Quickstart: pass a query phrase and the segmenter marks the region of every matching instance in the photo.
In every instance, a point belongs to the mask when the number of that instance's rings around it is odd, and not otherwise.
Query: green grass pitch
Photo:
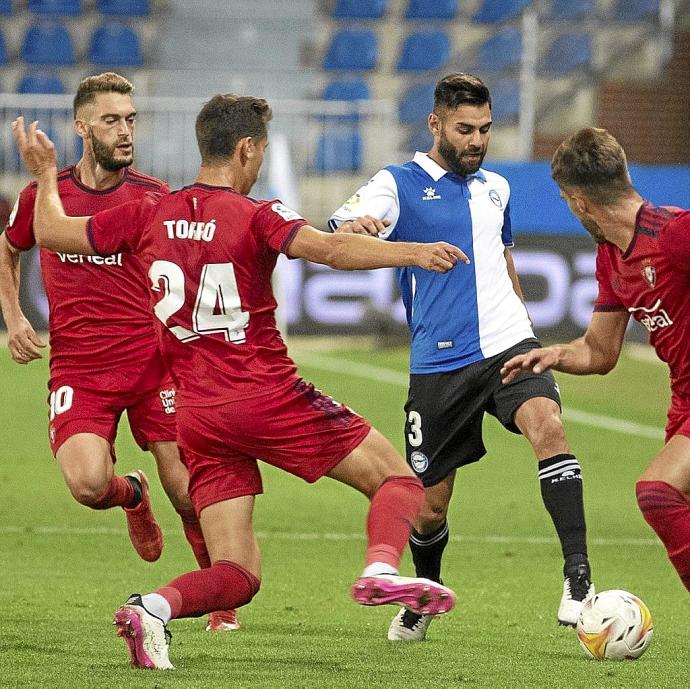
[[[655,623],[655,641],[640,661],[619,663],[588,661],[581,652],[573,631],[556,626],[555,618],[562,585],[560,551],[538,491],[535,461],[525,440],[504,432],[491,418],[484,423],[488,457],[459,472],[450,517],[451,539],[444,561],[444,580],[459,594],[456,610],[432,624],[426,643],[394,644],[384,638],[395,608],[362,609],[349,599],[349,586],[360,572],[363,558],[366,499],[326,479],[312,487],[270,468],[264,469],[265,495],[258,499],[255,519],[264,561],[263,587],[253,603],[240,611],[242,629],[236,633],[214,635],[203,632],[204,620],[173,621],[171,658],[177,669],[166,674],[129,670],[126,651],[110,624],[113,610],[133,591],[146,592],[195,566],[176,517],[156,481],[152,458],[139,452],[123,425],[118,442],[118,471],[144,468],[152,479],[152,499],[166,537],[162,560],[151,565],[139,560],[128,543],[123,514],[118,510],[96,513],[79,506],[70,498],[48,449],[46,433],[46,362],[19,367],[0,349],[0,687],[221,687],[390,687],[418,689],[448,687],[678,687],[687,685],[687,640],[690,636],[689,600],[659,544],[637,510],[634,499],[635,478],[659,448],[668,397],[666,368],[624,354],[618,368],[606,378],[559,376],[570,442],[583,467],[594,581],[599,589],[624,588],[640,596],[650,607]],[[404,349],[316,351],[299,342],[293,350],[303,376],[366,416],[401,448],[407,355]],[[604,417],[625,420],[637,425],[614,431]],[[402,571],[412,573],[411,560],[406,553]]]

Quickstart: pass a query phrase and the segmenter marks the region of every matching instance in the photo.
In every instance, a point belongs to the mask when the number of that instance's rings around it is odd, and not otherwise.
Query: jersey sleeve
[[[502,242],[505,247],[512,248],[514,244],[512,233],[512,225],[510,211],[510,201],[505,205],[503,224],[501,232]]]
[[[98,212],[88,220],[87,229],[88,240],[96,253],[102,256],[108,256],[122,251],[133,252],[137,250],[147,222],[148,199],[149,195],[139,199],[127,202],[109,209]]]
[[[379,237],[388,238],[394,229],[400,214],[400,208],[397,185],[393,176],[388,169],[381,170],[333,213],[328,224],[333,231],[343,223],[364,215],[369,215],[381,220],[387,220],[391,223]]]
[[[287,207],[278,200],[263,202],[254,214],[252,221],[252,229],[261,242],[270,246],[273,250],[283,253],[287,253],[288,248],[298,229],[307,224],[307,221],[296,212]]]
[[[594,311],[625,311],[627,310],[613,289],[611,265],[602,245],[597,250],[595,275],[598,285],[598,295],[594,303]]]
[[[36,244],[33,227],[35,192],[35,185],[30,185],[20,193],[10,214],[5,231],[6,237],[10,244],[20,251],[25,251],[30,249]]]
[[[670,262],[683,272],[690,273],[690,211],[685,211],[671,220],[664,229],[660,237],[660,242]]]

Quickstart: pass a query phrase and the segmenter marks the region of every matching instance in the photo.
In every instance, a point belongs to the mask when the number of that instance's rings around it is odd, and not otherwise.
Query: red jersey
[[[86,388],[93,387],[103,391],[116,392],[131,385],[142,374],[142,369],[155,353],[158,345],[149,306],[150,298],[142,265],[136,257],[119,253],[98,257],[58,253],[41,248],[40,254],[42,275],[49,306],[50,356],[51,382],[64,381]],[[94,190],[82,184],[72,166],[58,172],[58,189],[66,214],[72,216],[88,216],[131,200],[140,198],[149,192],[166,192],[170,189],[164,182],[129,168],[125,169],[117,185],[107,190]],[[7,225],[6,236],[9,242],[19,250],[29,250],[34,246],[33,215],[36,186],[34,181],[21,192]]]
[[[669,207],[656,207],[644,202],[638,212],[634,236],[630,245],[624,253],[612,243],[600,244],[597,252],[596,275],[599,287],[599,293],[594,306],[595,311],[627,311],[649,331],[649,340],[660,359],[670,366],[672,392],[686,398],[690,398],[690,211]]]
[[[276,302],[272,291],[271,277],[279,252],[285,252],[296,232],[306,221],[277,201],[256,201],[229,188],[195,184],[162,197],[149,195],[141,201],[96,214],[88,223],[88,236],[95,250],[102,256],[122,251],[136,252],[148,269],[149,283],[153,292],[162,350],[178,386],[177,406],[206,406],[267,394],[273,389],[295,383],[295,368],[275,323]]]

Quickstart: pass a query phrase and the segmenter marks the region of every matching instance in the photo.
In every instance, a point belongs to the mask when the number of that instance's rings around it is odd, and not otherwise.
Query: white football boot
[[[561,625],[575,627],[580,613],[586,601],[595,594],[595,588],[590,579],[590,571],[589,567],[586,563],[582,563],[566,573],[563,586],[563,592],[558,611],[558,623]]]
[[[401,608],[397,615],[392,619],[387,636],[388,640],[393,641],[422,641],[425,639],[427,630],[433,618],[433,615],[419,615],[405,608]]]

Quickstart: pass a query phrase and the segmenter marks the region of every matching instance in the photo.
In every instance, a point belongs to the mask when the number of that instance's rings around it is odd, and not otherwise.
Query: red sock
[[[127,478],[115,475],[113,475],[103,494],[87,506],[93,509],[100,510],[106,509],[118,506],[125,507],[131,507],[135,497],[134,489],[131,482]]]
[[[178,510],[177,511],[181,519],[185,536],[190,545],[197,562],[202,569],[210,567],[211,563],[202,530],[197,516],[193,509],[187,510]]]
[[[367,521],[368,544],[366,554],[366,565],[376,562],[382,562],[390,565],[397,570],[402,552],[408,541],[412,525],[420,510],[424,499],[424,489],[420,480],[412,476],[391,476],[383,482],[372,499]]]
[[[686,588],[690,592],[690,508],[686,496],[676,488],[666,482],[658,481],[638,481],[636,485],[636,492],[638,505],[646,521],[655,531],[665,546],[669,557]]]
[[[197,617],[213,611],[235,609],[248,603],[259,590],[260,582],[254,575],[237,564],[224,560],[216,561],[211,567],[184,574],[155,592],[164,597],[170,603],[172,614],[170,618]]]

